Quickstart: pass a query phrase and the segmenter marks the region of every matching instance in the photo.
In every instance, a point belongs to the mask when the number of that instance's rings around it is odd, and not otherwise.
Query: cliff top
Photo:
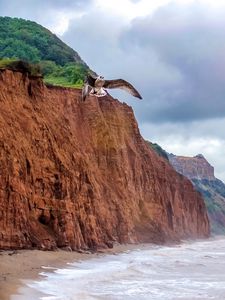
[[[193,157],[181,156],[171,155],[170,153],[169,158],[169,159],[171,163],[177,172],[178,172],[190,179],[197,179],[201,180],[202,179],[213,180],[215,179],[214,172],[214,167],[210,165],[208,161],[206,159],[202,154],[199,154]]]

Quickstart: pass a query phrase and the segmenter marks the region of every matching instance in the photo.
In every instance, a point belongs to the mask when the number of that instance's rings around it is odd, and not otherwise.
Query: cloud
[[[13,11],[15,15],[23,11],[25,14],[27,9],[27,13],[31,16],[35,11],[36,10],[42,11],[42,14],[46,14],[46,10],[52,9],[56,10],[59,9],[63,9],[68,10],[72,8],[82,9],[87,6],[93,1],[89,0],[76,0],[72,1],[66,0],[63,1],[59,0],[47,0],[43,1],[27,0],[1,0],[0,4],[1,14],[6,13],[10,15]]]
[[[130,0],[130,2],[135,3],[141,2],[141,0]]]
[[[224,54],[225,46],[225,11],[214,10],[213,12],[203,5],[198,3],[194,3],[187,5],[180,5],[173,3],[161,8],[152,16],[135,20],[129,30],[123,33],[121,40],[125,51],[132,48],[148,50],[149,55],[144,57],[147,67],[152,59],[152,52],[157,53],[159,66],[164,65],[165,70],[169,71],[173,69],[169,78],[160,77],[153,94],[151,89],[146,91],[150,99],[158,98],[158,103],[153,103],[152,111],[147,116],[143,114],[143,118],[160,122],[172,121],[179,122],[201,119],[207,119],[225,116],[225,103],[224,99],[225,87],[225,58]],[[147,79],[150,85],[152,81],[151,77]],[[157,71],[157,69],[153,69],[148,73]]]
[[[91,6],[94,0],[77,0],[71,1],[67,0],[63,1],[59,0],[42,0],[38,1],[32,0],[0,0],[0,15],[3,16],[19,17],[22,18],[35,21],[57,33],[62,33],[66,30],[68,23],[68,19],[70,14],[76,15],[84,11]]]

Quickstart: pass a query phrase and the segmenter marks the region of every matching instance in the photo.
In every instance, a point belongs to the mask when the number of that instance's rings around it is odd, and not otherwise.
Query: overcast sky
[[[77,0],[72,1],[46,0],[0,0],[0,15],[15,16],[36,21],[56,33],[68,44],[75,49],[90,67],[98,73],[110,79],[121,77],[133,83],[144,98],[141,102],[123,92],[112,93],[120,99],[132,105],[139,123],[140,129],[144,138],[159,144],[166,150],[175,154],[193,156],[199,153],[203,154],[211,164],[215,166],[216,176],[225,182],[225,42],[225,1],[193,0],[94,0],[87,1]]]

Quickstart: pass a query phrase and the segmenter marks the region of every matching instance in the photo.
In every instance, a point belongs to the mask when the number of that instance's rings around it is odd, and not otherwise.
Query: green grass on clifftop
[[[27,73],[32,76],[42,76],[42,75],[39,64],[34,64],[28,63],[24,61],[15,59],[0,59],[0,69],[7,69],[15,71],[18,71],[23,73]]]

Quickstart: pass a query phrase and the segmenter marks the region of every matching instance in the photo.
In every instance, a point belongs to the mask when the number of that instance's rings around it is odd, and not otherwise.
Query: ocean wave
[[[131,251],[114,256],[112,255],[106,255],[93,259],[69,264],[67,268],[54,270],[49,273],[47,267],[41,274],[43,279],[28,285],[33,289],[43,292],[47,295],[32,300],[42,299],[43,300],[179,300],[205,300],[210,299],[217,300],[221,300],[225,299],[225,239],[207,241],[189,242],[180,246],[151,248],[135,251]]]

